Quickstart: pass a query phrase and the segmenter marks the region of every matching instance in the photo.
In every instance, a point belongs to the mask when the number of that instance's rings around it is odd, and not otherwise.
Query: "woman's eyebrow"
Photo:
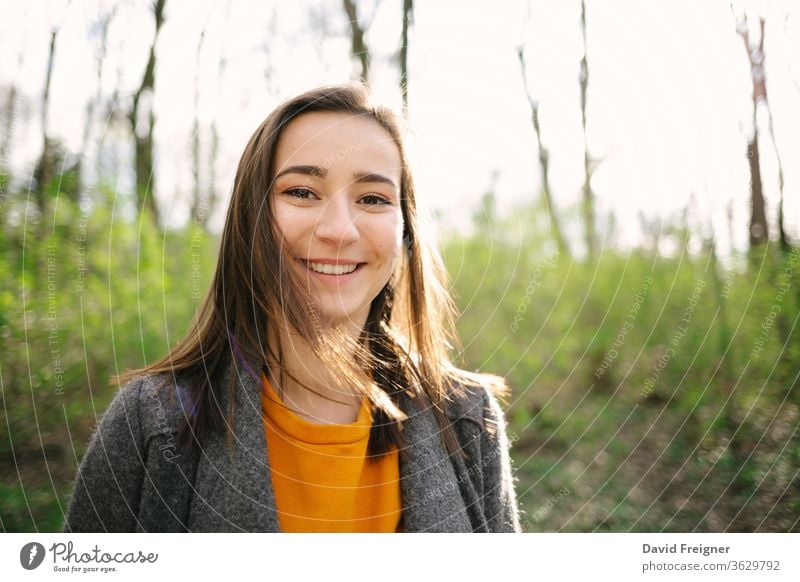
[[[389,178],[381,174],[370,172],[355,172],[353,175],[354,181],[357,183],[373,183],[375,182],[388,184],[395,188],[398,188],[393,181]]]
[[[319,178],[323,178],[328,174],[328,169],[324,167],[311,165],[298,165],[291,166],[283,170],[275,176],[276,180],[281,177],[288,174],[300,174]],[[357,172],[353,174],[354,183],[385,183],[397,189],[396,183],[388,177],[378,173],[372,172]]]
[[[291,166],[285,169],[275,176],[275,180],[284,175],[292,173],[317,177],[324,177],[327,173],[327,168],[310,165],[299,165],[295,166]]]

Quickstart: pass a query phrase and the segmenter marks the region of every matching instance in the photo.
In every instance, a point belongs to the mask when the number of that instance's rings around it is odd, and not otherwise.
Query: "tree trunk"
[[[537,139],[538,151],[538,158],[542,183],[542,193],[547,210],[550,224],[550,233],[556,244],[560,254],[565,257],[570,257],[570,252],[563,235],[555,206],[552,199],[549,178],[549,153],[542,141],[539,117],[539,104],[531,95],[528,85],[524,49],[520,46],[518,53],[522,74],[523,83],[531,112],[531,118]]]
[[[596,242],[593,193],[591,187],[591,180],[592,172],[591,161],[588,149],[587,130],[587,116],[586,112],[587,98],[587,91],[589,74],[587,54],[586,29],[585,2],[581,1],[581,28],[583,43],[583,54],[580,65],[580,87],[582,126],[584,144],[584,179],[583,188],[582,211],[585,227],[585,240],[587,248],[587,255],[591,260],[595,253]]]
[[[400,51],[400,68],[401,76],[400,85],[402,94],[403,112],[406,117],[408,112],[408,34],[413,18],[413,0],[403,0],[402,37]]]
[[[205,195],[203,199],[203,212],[195,215],[195,219],[203,229],[207,230],[211,214],[217,203],[216,166],[219,154],[220,139],[219,135],[217,115],[221,98],[221,89],[225,84],[224,80],[227,67],[227,60],[225,52],[226,43],[223,42],[217,65],[217,89],[215,109],[215,114],[211,122],[210,133],[210,141],[207,161],[208,167],[208,174]],[[231,3],[227,1],[222,26],[223,30],[227,30],[230,15]],[[270,21],[270,27],[276,22],[275,12],[273,12]]]
[[[92,32],[97,32],[96,58],[97,66],[96,76],[97,84],[95,95],[89,102],[86,109],[86,118],[83,129],[81,153],[78,158],[76,169],[78,189],[78,200],[83,196],[87,196],[84,180],[84,166],[89,147],[94,119],[97,109],[102,104],[102,82],[105,60],[108,48],[108,29],[118,7],[114,6],[108,12],[100,15]]]
[[[344,8],[350,23],[351,35],[351,54],[355,57],[359,59],[361,66],[361,73],[360,78],[365,83],[369,82],[370,64],[370,55],[365,40],[365,32],[362,28],[358,20],[356,0],[343,0]]]
[[[149,57],[140,86],[135,93],[133,99],[133,106],[129,117],[135,141],[135,159],[137,203],[140,210],[149,209],[156,226],[160,226],[160,219],[159,210],[152,185],[153,181],[153,133],[155,118],[153,109],[154,77],[156,62],[156,45],[163,22],[163,17],[166,0],[155,0],[154,8],[155,26],[155,32],[149,53]],[[147,98],[147,110],[142,114],[141,108],[143,96]],[[144,127],[139,131],[140,123]]]
[[[766,95],[766,86],[764,81],[763,58],[763,19],[761,19],[762,33],[758,43],[754,46],[750,40],[747,18],[743,16],[737,21],[737,32],[743,41],[751,68],[752,92],[752,112],[753,134],[748,144],[747,154],[750,173],[751,207],[751,214],[749,232],[749,239],[751,248],[769,241],[769,233],[766,215],[762,181],[760,171],[760,159],[758,139],[757,112],[758,104]]]
[[[768,116],[768,128],[771,141],[776,158],[779,190],[778,217],[777,224],[779,245],[784,254],[788,253],[790,249],[790,245],[785,232],[784,223],[784,176],[781,156],[777,144],[774,128],[774,121],[766,87],[766,74],[764,70],[763,77],[761,80],[762,88],[760,97],[766,109]],[[765,55],[764,47],[765,31],[765,18],[760,18],[760,29],[761,35],[759,45],[761,65],[763,71],[765,67]]]
[[[192,133],[192,164],[193,186],[192,192],[191,215],[192,220],[197,224],[204,224],[207,209],[205,205],[203,189],[201,184],[200,165],[200,135],[199,112],[200,90],[200,76],[199,72],[201,63],[201,56],[204,44],[206,31],[205,26],[201,32],[196,55],[196,64],[194,84],[194,115]]]
[[[5,105],[4,133],[3,140],[0,144],[0,167],[6,174],[10,174],[10,165],[8,161],[8,154],[13,138],[14,132],[16,103],[18,91],[16,85],[12,84],[9,89]]]
[[[747,154],[751,178],[750,182],[751,196],[751,213],[749,233],[749,240],[752,248],[762,243],[767,242],[769,238],[768,227],[766,220],[765,205],[760,170],[760,159],[758,141],[758,130],[754,129],[753,137],[748,144]]]
[[[0,143],[0,228],[3,228],[7,202],[8,200],[8,190],[11,180],[11,167],[7,156],[13,139],[17,93],[17,89],[16,85],[11,85],[6,102],[5,134],[2,143]]]
[[[19,93],[16,83],[11,82],[5,105],[4,135],[3,140],[0,144],[0,166],[6,177],[6,184],[0,192],[0,213],[4,212],[3,211],[5,200],[5,188],[10,180],[11,170],[8,156],[14,137],[16,118],[17,101]],[[14,76],[15,80],[23,70],[25,41],[23,36],[23,40],[17,54],[17,66]]]
[[[54,28],[51,32],[48,56],[48,60],[42,104],[41,122],[42,126],[42,150],[35,169],[35,176],[37,185],[35,195],[36,203],[43,223],[47,210],[47,192],[50,186],[54,173],[53,169],[54,163],[54,145],[48,134],[48,116],[51,80],[54,64],[55,47],[59,28]]]

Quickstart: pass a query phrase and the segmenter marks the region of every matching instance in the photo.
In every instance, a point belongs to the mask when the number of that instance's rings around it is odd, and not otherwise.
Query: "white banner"
[[[4,534],[0,536],[0,571],[3,580],[72,580],[133,581],[172,580],[190,582],[196,579],[232,582],[237,575],[264,579],[346,581],[428,581],[440,576],[447,580],[479,580],[489,582],[517,580],[560,580],[584,577],[587,581],[664,580],[711,580],[800,581],[800,534],[522,534],[486,535],[464,534],[137,534]]]

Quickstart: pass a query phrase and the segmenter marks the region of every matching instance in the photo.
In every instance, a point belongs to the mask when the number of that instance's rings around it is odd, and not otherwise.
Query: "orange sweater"
[[[347,425],[320,424],[307,421],[288,409],[262,373],[262,389],[261,398],[273,487],[281,530],[285,532],[394,532],[401,529],[402,508],[397,449],[377,459],[370,460],[366,457],[371,425],[371,412],[369,400],[365,398],[356,421]]]

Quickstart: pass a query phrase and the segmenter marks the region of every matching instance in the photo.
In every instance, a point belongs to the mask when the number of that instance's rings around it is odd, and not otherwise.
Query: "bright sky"
[[[694,198],[690,217],[696,226],[713,220],[721,246],[729,245],[725,210],[732,201],[738,247],[745,243],[749,206],[749,175],[745,155],[751,112],[749,66],[728,1],[587,0],[589,70],[588,135],[590,153],[599,162],[593,182],[599,214],[616,213],[619,244],[635,244],[641,237],[638,215],[674,217]],[[525,0],[496,3],[418,0],[410,44],[410,118],[412,155],[418,191],[441,216],[446,227],[463,225],[498,171],[496,194],[499,210],[508,212],[514,202],[535,200],[540,186],[535,137],[515,49],[525,41],[531,93],[539,100],[544,141],[551,154],[551,183],[556,205],[577,240],[577,206],[583,179],[578,74],[582,50],[578,0],[532,1],[529,13]],[[227,202],[238,158],[251,132],[278,102],[311,86],[348,80],[353,69],[340,0],[249,2],[167,0],[167,20],[159,43],[156,95],[157,185],[159,197],[171,223],[183,222],[192,182],[190,148],[196,70],[201,75],[199,108],[204,156],[208,157],[209,125],[216,118],[222,142],[215,165],[218,187]],[[40,145],[39,102],[45,75],[49,27],[61,23],[53,80],[49,131],[94,163],[100,143],[117,143],[116,156],[131,156],[132,142],[106,122],[97,123],[88,144],[81,143],[87,102],[97,91],[95,43],[87,34],[87,23],[112,2],[89,0],[28,2],[0,1],[0,100],[12,79],[30,98],[17,120],[11,167],[28,171]],[[776,137],[784,168],[786,211],[794,237],[800,236],[800,9],[788,1],[736,3],[767,17],[765,48],[769,98],[773,109]],[[120,2],[110,32],[102,91],[131,91],[140,80],[154,26],[146,2]],[[367,41],[373,51],[376,94],[397,106],[397,64],[391,59],[399,44],[401,0],[359,3],[365,19],[372,18]],[[777,214],[778,193],[774,154],[763,117],[761,147],[765,193],[771,220]],[[131,170],[114,177],[119,189],[131,188]],[[207,34],[197,69],[197,44],[203,27]],[[218,76],[220,55],[225,57],[224,75]],[[215,218],[218,227],[225,212],[220,207]]]

